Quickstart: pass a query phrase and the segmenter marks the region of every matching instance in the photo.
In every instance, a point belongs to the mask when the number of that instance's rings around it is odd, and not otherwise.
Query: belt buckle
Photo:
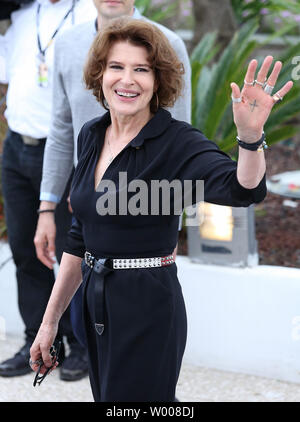
[[[87,265],[91,268],[93,268],[95,258],[91,255],[92,254],[86,251],[84,257],[85,257],[85,261]]]
[[[24,143],[26,145],[36,146],[39,145],[40,142],[39,139],[34,138],[29,136],[23,135],[21,135]]]
[[[109,273],[113,268],[111,264],[109,259],[105,258],[102,258],[98,259],[94,259],[93,268],[94,271],[99,274],[103,272],[105,274]]]

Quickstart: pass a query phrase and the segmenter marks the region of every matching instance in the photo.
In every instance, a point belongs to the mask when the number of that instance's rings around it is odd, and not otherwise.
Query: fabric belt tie
[[[95,329],[97,334],[102,335],[104,331],[105,302],[104,298],[105,292],[105,276],[116,269],[124,269],[147,268],[160,267],[170,265],[175,262],[173,255],[162,257],[148,258],[114,259],[105,258],[97,259],[88,252],[85,252],[84,259],[86,264],[96,272],[98,276],[95,282],[94,292],[96,300],[98,298],[100,299],[95,301]]]

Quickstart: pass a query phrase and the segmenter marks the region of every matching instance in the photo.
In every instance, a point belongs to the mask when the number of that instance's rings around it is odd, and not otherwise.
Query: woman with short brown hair
[[[197,203],[197,181],[204,181],[204,200],[218,204],[245,207],[263,200],[266,194],[264,153],[265,139],[263,128],[274,104],[285,96],[294,84],[287,82],[274,96],[270,95],[279,75],[282,63],[276,62],[271,74],[267,77],[273,58],[266,57],[255,79],[257,64],[255,59],[249,63],[242,92],[235,83],[231,83],[234,120],[237,127],[239,150],[238,162],[233,161],[202,133],[186,123],[175,120],[163,107],[171,105],[180,93],[182,68],[164,35],[150,24],[126,18],[112,22],[94,41],[85,70],[86,83],[98,100],[106,104],[108,111],[104,116],[88,122],[83,126],[78,139],[78,161],[71,189],[71,202],[74,213],[74,220],[54,287],[39,332],[31,349],[32,369],[45,374],[47,367],[58,364],[49,357],[49,349],[55,337],[59,320],[79,285],[83,276],[84,319],[88,346],[90,380],[95,401],[173,401],[186,341],[187,327],[184,301],[172,253],[177,242],[179,213],[175,213],[175,203],[183,203],[183,195],[169,192],[169,198],[161,194],[164,204],[152,198],[152,181],[189,183],[188,204]],[[167,202],[170,211],[164,213],[163,206]],[[140,190],[135,194],[132,186],[138,186]]]
[[[182,76],[184,73],[183,64],[179,61],[175,52],[162,32],[155,26],[146,22],[125,18],[115,22],[113,26],[111,24],[103,33],[99,33],[92,44],[84,72],[84,77],[87,88],[91,90],[99,102],[107,109],[102,87],[102,77],[106,67],[108,55],[113,44],[119,41],[125,41],[134,45],[144,46],[148,53],[148,60],[152,69],[155,70],[155,76],[157,87],[150,104],[150,108],[152,112],[156,112],[159,107],[172,107],[179,96],[183,88],[183,81]],[[126,27],[123,25],[126,21]]]

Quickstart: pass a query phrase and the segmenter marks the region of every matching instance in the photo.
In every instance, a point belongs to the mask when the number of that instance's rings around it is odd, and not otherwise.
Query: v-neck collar
[[[155,138],[161,135],[168,127],[170,123],[172,118],[170,112],[160,107],[156,113],[147,123],[141,130],[136,137],[125,146],[125,148],[131,146],[133,147],[142,146],[146,139]],[[90,131],[95,133],[99,133],[106,129],[111,123],[110,111],[106,113],[94,122],[90,127]],[[95,139],[99,139],[97,136]]]

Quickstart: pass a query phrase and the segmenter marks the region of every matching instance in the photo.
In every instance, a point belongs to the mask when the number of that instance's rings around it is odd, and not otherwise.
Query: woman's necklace
[[[109,149],[110,156],[108,162],[109,162],[109,166],[114,159],[114,156],[113,156],[110,143],[109,139],[110,135],[110,131],[107,137],[107,138]]]

